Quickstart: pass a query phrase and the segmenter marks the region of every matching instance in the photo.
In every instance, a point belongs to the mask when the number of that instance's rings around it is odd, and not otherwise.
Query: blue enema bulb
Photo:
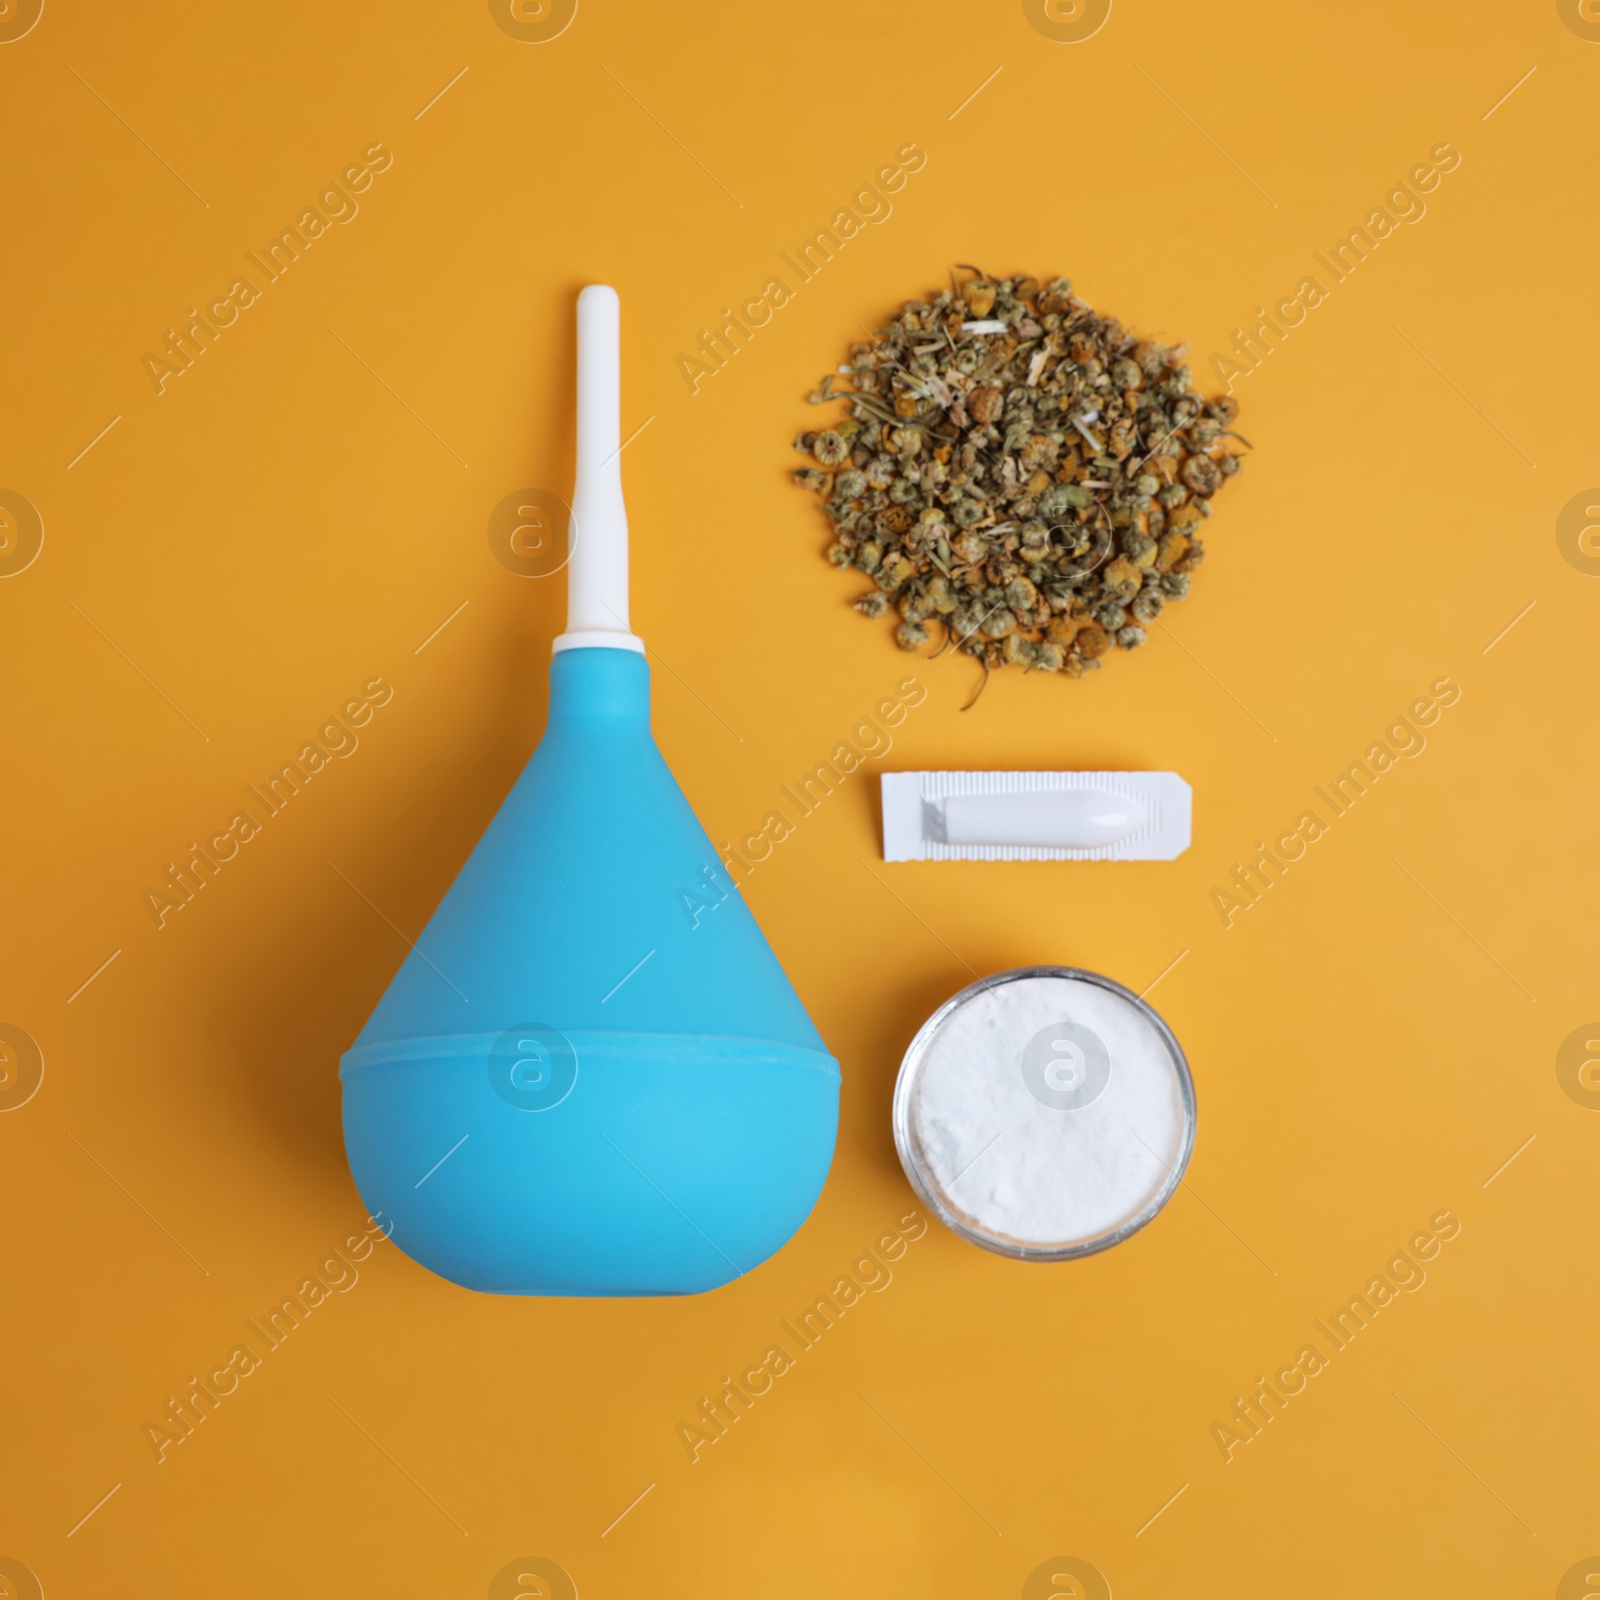
[[[792,1237],[815,1204],[833,1158],[840,1073],[657,749],[649,728],[649,672],[642,643],[628,628],[628,535],[619,474],[619,311],[615,291],[595,285],[579,294],[578,467],[568,539],[568,628],[554,643],[548,727],[539,746],[341,1064],[346,1148],[360,1196],[410,1257],[454,1283],[497,1294],[644,1295],[703,1292],[748,1272]],[[711,914],[686,915],[710,893],[720,895]]]

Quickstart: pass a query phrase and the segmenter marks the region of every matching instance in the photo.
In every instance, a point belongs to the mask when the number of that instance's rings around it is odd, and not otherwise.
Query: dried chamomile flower
[[[1166,604],[1185,598],[1205,552],[1198,531],[1213,511],[1212,499],[1239,468],[1236,400],[1195,393],[1185,346],[1140,339],[1078,297],[1065,277],[992,276],[964,267],[965,279],[924,299],[910,300],[868,340],[849,347],[849,366],[824,378],[808,400],[845,408],[830,428],[802,430],[794,444],[807,461],[793,477],[816,494],[833,531],[825,553],[830,564],[864,573],[875,585],[854,606],[872,619],[896,613],[896,643],[915,651],[942,630],[938,648],[968,656],[988,673],[1005,665],[1075,678],[1097,669],[1112,648],[1137,649]]]
[[[812,453],[819,462],[826,466],[832,466],[844,461],[849,456],[849,446],[837,431],[828,430],[817,434],[812,445]]]
[[[957,607],[950,619],[950,624],[958,641],[963,643],[977,635],[985,623],[986,612],[971,603]]]
[[[895,596],[917,570],[912,560],[900,550],[892,550],[879,565],[876,578],[880,588],[888,595]]]
[[[1158,550],[1158,540],[1132,529],[1121,540],[1123,551],[1133,566],[1142,570],[1152,566]]]
[[[1026,576],[1019,576],[1010,580],[1005,589],[1005,598],[1015,613],[1031,612],[1038,605],[1038,592],[1036,587]]]
[[[1027,560],[1042,563],[1048,559],[1051,549],[1050,531],[1043,523],[1031,522],[1025,526],[1022,533],[1021,553]]]
[[[1139,591],[1142,580],[1140,572],[1126,557],[1118,557],[1105,566],[1102,579],[1103,588],[1108,595],[1117,600],[1127,600]]]
[[[993,285],[980,281],[975,281],[967,284],[964,289],[963,296],[967,312],[974,318],[986,318],[995,304],[996,291]]]
[[[1079,631],[1074,641],[1074,649],[1077,654],[1090,659],[1103,655],[1111,646],[1111,641],[1105,629],[1096,623],[1092,623]]]
[[[1222,484],[1222,474],[1215,462],[1205,455],[1193,455],[1185,461],[1181,470],[1184,484],[1196,495],[1209,496]]]
[[[1186,555],[1190,549],[1192,541],[1187,533],[1176,528],[1164,534],[1158,543],[1157,570],[1164,572],[1172,570]]]

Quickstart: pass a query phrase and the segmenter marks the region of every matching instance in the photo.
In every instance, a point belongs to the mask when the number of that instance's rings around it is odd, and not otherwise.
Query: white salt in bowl
[[[925,1203],[954,1233],[981,1247],[1023,1261],[1057,1261],[1085,1256],[1118,1244],[1149,1223],[1175,1192],[1192,1152],[1196,1123],[1195,1091],[1183,1050],[1161,1016],[1133,992],[1098,974],[1075,968],[1036,966],[1003,971],[963,989],[932,1014],[905,1051],[892,1104],[895,1141],[907,1178]]]

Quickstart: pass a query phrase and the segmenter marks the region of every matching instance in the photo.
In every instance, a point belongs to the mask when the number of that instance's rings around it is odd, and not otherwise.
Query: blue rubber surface
[[[393,1241],[429,1269],[468,1287],[501,1293],[615,1295],[700,1292],[739,1276],[781,1247],[810,1213],[828,1172],[837,1129],[838,1069],[661,757],[649,732],[649,669],[642,654],[578,648],[554,656],[549,727],[541,744],[342,1063],[345,1139],[354,1178],[368,1208],[394,1226]]]

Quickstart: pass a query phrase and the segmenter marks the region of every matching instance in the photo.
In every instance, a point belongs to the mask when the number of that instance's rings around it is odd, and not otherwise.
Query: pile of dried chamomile
[[[1212,511],[1212,498],[1242,462],[1227,446],[1238,404],[1228,395],[1206,401],[1192,389],[1185,348],[1140,339],[1074,295],[1068,279],[992,278],[966,267],[974,276],[927,301],[913,300],[869,342],[852,345],[845,388],[829,374],[809,397],[812,404],[843,402],[846,414],[829,428],[801,433],[795,446],[812,460],[793,476],[820,496],[834,533],[827,560],[870,577],[875,585],[853,603],[869,619],[897,612],[896,640],[904,650],[917,650],[942,626],[937,654],[952,646],[990,669],[1011,665],[1081,678],[1113,648],[1135,649],[1168,603],[1185,597],[1205,551],[1198,532]]]

